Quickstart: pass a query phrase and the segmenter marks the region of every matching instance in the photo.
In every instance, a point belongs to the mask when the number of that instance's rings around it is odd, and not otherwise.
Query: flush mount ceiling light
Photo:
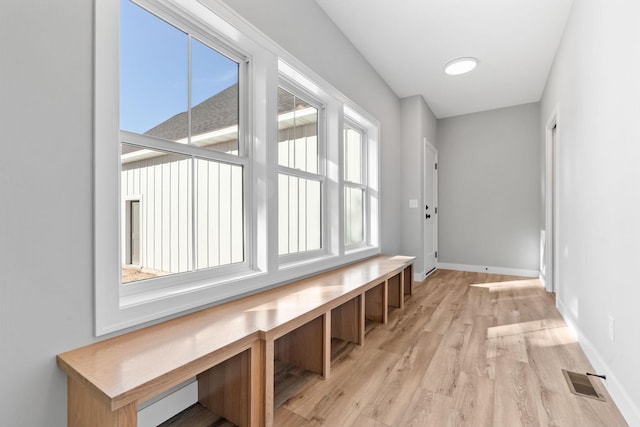
[[[458,58],[454,60],[447,63],[444,70],[446,74],[451,75],[458,75],[467,73],[473,70],[477,66],[478,62],[477,58],[469,57],[465,57],[461,58]]]

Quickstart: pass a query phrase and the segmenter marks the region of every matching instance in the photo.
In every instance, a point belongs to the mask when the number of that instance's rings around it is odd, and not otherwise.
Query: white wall
[[[424,157],[423,137],[437,148],[436,132],[437,126],[437,120],[420,94],[401,99],[402,135],[402,166],[401,170],[402,184],[400,207],[397,211],[401,213],[401,219],[402,243],[401,250],[403,254],[417,257],[414,266],[416,276],[424,275],[424,227],[425,223],[423,219],[424,211],[424,174],[423,161]],[[418,208],[409,208],[409,199],[418,199]]]
[[[92,111],[93,1],[69,0],[62,2],[26,2],[19,0],[3,0],[0,4],[0,112],[3,154],[0,158],[0,267],[2,274],[0,289],[0,364],[3,375],[0,387],[0,410],[3,426],[66,426],[66,383],[64,374],[55,365],[55,354],[94,342],[93,279],[93,232]],[[378,119],[382,125],[382,249],[390,254],[399,250],[399,221],[394,217],[400,197],[397,190],[400,185],[400,102],[312,0],[289,0],[273,2],[233,1],[229,2],[270,36]]]
[[[484,267],[512,270],[537,271],[539,267],[539,233],[540,223],[539,178],[540,174],[539,157],[539,105],[535,103],[438,120],[439,178],[439,263]]]
[[[638,313],[640,294],[637,270],[640,241],[640,223],[638,215],[640,208],[640,170],[638,163],[640,156],[640,28],[638,21],[640,2],[620,0],[576,0],[541,102],[541,131],[554,109],[558,108],[558,142],[559,250],[560,254],[557,302],[564,316],[577,330],[581,344],[597,371],[607,375],[606,384],[630,425],[640,425],[640,331]],[[609,315],[615,319],[615,343],[608,339]]]

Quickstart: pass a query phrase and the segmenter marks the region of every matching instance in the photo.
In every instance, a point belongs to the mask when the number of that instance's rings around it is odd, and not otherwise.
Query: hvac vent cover
[[[599,400],[605,401],[604,396],[598,393],[595,389],[590,377],[587,375],[569,371],[563,369],[562,371],[569,387],[570,391],[574,394]]]

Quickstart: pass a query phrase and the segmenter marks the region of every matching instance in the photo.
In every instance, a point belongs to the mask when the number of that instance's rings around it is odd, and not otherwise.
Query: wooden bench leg
[[[137,426],[137,408],[135,402],[133,402],[112,412],[108,399],[100,399],[94,391],[88,389],[84,386],[74,379],[68,376],[67,379],[68,404],[67,411],[67,423],[69,427],[84,427],[88,426],[97,427],[133,427]]]
[[[402,272],[402,281],[404,285],[404,295],[412,295],[413,285],[413,265],[408,265]]]
[[[250,426],[252,399],[254,395],[252,388],[252,368],[255,368],[251,362],[252,358],[252,349],[248,349],[198,375],[198,398],[200,403],[216,414],[241,427]]]
[[[274,370],[275,354],[274,352],[275,344],[273,339],[262,341],[262,360],[261,362],[263,371],[261,376],[263,405],[262,411],[264,419],[264,427],[273,427],[274,417],[274,377],[275,373]]]

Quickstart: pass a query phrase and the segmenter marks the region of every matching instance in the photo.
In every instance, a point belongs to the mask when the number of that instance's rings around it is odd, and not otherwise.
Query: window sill
[[[245,270],[245,271],[233,273],[223,276],[217,276],[214,278],[209,278],[197,280],[187,283],[183,283],[172,286],[148,290],[120,297],[120,308],[125,309],[154,302],[184,294],[190,294],[196,292],[207,290],[213,290],[220,287],[231,286],[235,283],[242,281],[248,281],[265,275],[265,272],[253,270]]]
[[[324,253],[304,258],[299,258],[286,260],[281,262],[279,266],[279,270],[283,271],[298,268],[303,268],[306,266],[317,264],[337,258],[338,256]]]
[[[345,255],[347,255],[365,253],[372,250],[377,250],[378,248],[376,247],[364,244],[360,244],[362,245],[356,245],[351,247],[347,247],[345,250]]]

